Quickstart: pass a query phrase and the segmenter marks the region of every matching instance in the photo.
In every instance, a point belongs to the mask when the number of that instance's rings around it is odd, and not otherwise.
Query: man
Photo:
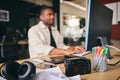
[[[48,55],[53,56],[66,55],[70,55],[74,53],[79,53],[84,51],[84,49],[77,46],[76,47],[68,46],[64,45],[62,36],[61,36],[58,31],[54,26],[53,28],[54,20],[54,13],[51,7],[43,6],[45,7],[41,8],[40,13],[40,17],[39,15],[40,21],[37,25],[31,27],[28,32],[29,46],[30,58],[41,57],[39,56]]]

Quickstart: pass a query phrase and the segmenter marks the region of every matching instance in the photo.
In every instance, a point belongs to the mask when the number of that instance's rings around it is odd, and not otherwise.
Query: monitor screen
[[[94,47],[99,45],[99,42],[97,40],[98,37],[106,37],[108,44],[110,44],[111,37],[112,23],[112,19],[113,11],[102,4],[98,2],[96,1],[98,0],[89,0],[88,5],[88,17],[86,25],[86,34],[85,49],[87,50],[91,50],[93,46]]]

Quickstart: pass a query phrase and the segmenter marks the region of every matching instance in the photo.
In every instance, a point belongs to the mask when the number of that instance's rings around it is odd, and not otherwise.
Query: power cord
[[[106,46],[114,49],[120,52],[120,49],[116,47],[109,45],[104,45]]]
[[[120,75],[119,77],[115,80],[120,80]]]
[[[110,48],[112,48],[120,52],[120,49],[116,47],[109,45],[104,45]],[[115,63],[113,64],[108,64],[109,66],[113,66],[117,65],[120,61],[120,60]]]
[[[113,64],[108,64],[106,65],[113,66],[117,65],[120,61],[120,60],[115,63]]]

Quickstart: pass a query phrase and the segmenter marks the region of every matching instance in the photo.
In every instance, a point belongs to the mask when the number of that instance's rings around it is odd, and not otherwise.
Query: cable
[[[115,80],[119,80],[120,79],[120,75],[119,77]]]
[[[113,64],[108,64],[106,65],[113,66],[117,65],[120,61],[120,60],[115,63]]]
[[[117,48],[113,46],[108,45],[104,45],[106,46],[114,49],[120,52],[120,49]]]
[[[114,49],[120,52],[120,49],[113,46],[108,45],[104,45],[106,46]],[[108,64],[109,66],[113,66],[117,65],[120,61],[120,60],[115,63],[113,64]]]

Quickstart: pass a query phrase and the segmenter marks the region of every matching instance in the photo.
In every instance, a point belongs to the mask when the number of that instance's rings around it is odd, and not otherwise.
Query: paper
[[[31,62],[33,62],[35,64],[39,64],[45,62],[41,59],[32,59]]]
[[[0,76],[0,80],[7,80],[5,79],[4,78]]]
[[[59,67],[54,67],[56,68],[51,68],[43,70],[37,70],[37,72],[35,76],[34,80],[81,80],[80,77],[80,75],[77,75],[72,77],[68,77],[64,75]]]

